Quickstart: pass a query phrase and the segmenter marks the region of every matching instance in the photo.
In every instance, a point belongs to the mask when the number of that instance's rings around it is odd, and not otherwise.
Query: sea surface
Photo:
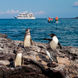
[[[78,19],[59,19],[59,22],[57,23],[48,23],[47,19],[42,19],[28,20],[24,20],[10,19],[0,19],[0,33],[7,34],[8,36],[8,38],[10,38],[14,40],[22,40],[23,42],[24,38],[25,31],[28,27],[29,29],[30,27],[31,31],[32,40],[39,42],[48,43],[48,41],[42,39],[45,38],[50,38],[49,35],[49,34],[53,33],[56,34],[61,44],[61,45],[66,46],[73,46],[78,47]]]

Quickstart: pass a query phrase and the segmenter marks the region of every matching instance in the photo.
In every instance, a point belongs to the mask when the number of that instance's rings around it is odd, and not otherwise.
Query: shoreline
[[[59,74],[60,78],[73,78],[78,77],[78,72],[77,74],[78,70],[77,71],[78,67],[78,47],[76,48],[77,47],[67,46],[63,46],[63,48],[61,51],[59,48],[56,50],[59,50],[55,52],[50,49],[48,51],[50,52],[51,56],[54,60],[55,63],[53,64],[49,57],[48,57],[46,53],[48,44],[38,42],[34,42],[33,40],[33,44],[32,46],[28,48],[24,48],[23,45],[23,41],[12,40],[7,38],[7,35],[3,34],[0,34],[0,71],[1,75],[0,73],[0,78],[20,78],[18,77],[23,78],[23,77],[30,78],[53,78],[51,77],[59,78],[55,75]],[[14,59],[16,54],[13,52],[16,52],[18,47],[20,47],[22,52],[23,52],[23,56],[24,62],[21,67],[16,67],[16,68],[12,66],[11,67],[11,63],[13,63]],[[20,72],[20,76],[19,74]]]

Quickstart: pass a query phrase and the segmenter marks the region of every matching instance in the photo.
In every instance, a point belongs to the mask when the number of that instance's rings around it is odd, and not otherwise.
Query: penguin
[[[30,29],[26,29],[26,32],[24,38],[24,47],[30,47],[32,44],[31,36],[30,31]]]
[[[44,40],[49,40],[51,42],[49,44],[51,49],[53,50],[57,50],[55,49],[59,46],[61,50],[62,48],[61,44],[60,44],[58,39],[56,35],[54,34],[50,34],[49,37],[50,35],[51,39],[46,39]]]
[[[49,45],[48,43],[49,47],[47,49],[46,53],[49,57],[51,61],[55,63],[56,61],[58,63],[56,56],[56,51],[59,51],[57,49],[58,45],[61,50],[62,48],[61,44],[60,44],[58,39],[56,35],[55,34],[51,34],[49,35],[51,38],[52,39],[44,38],[44,40],[49,40]],[[54,53],[52,53],[49,51],[50,49],[54,51]]]
[[[22,53],[22,51],[20,47],[18,48],[17,49],[17,50],[14,62],[14,67],[21,66],[22,64],[22,59],[23,61],[22,56],[23,58]]]
[[[50,34],[50,36],[52,39],[50,42],[50,46],[52,49],[53,50],[57,50],[55,49],[59,46],[61,50],[62,48],[61,44],[60,44],[58,39],[56,35],[54,34]]]

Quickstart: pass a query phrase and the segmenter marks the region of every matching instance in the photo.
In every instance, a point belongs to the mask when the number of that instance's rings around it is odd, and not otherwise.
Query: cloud
[[[42,15],[46,13],[43,11],[38,11],[40,12],[35,12],[36,15]]]
[[[75,4],[72,6],[77,7],[78,7],[78,1],[73,3]]]
[[[6,11],[7,14],[14,14],[19,13],[19,10],[12,10],[14,9]]]
[[[19,10],[15,10],[11,9],[12,10],[8,10],[4,12],[5,11],[0,11],[1,16],[3,14],[15,14],[19,13]]]

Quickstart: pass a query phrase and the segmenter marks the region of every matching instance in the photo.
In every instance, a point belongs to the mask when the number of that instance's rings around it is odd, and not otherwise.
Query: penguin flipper
[[[62,48],[62,47],[60,43],[58,41],[58,44],[60,48],[61,50]]]
[[[48,40],[51,41],[53,39],[44,38],[44,40]]]
[[[31,45],[33,45],[32,39],[30,39]]]

